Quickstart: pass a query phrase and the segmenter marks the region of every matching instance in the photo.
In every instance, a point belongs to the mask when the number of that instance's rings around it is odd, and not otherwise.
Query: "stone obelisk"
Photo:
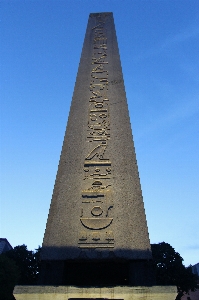
[[[119,54],[113,18],[112,13],[90,14],[78,72],[66,131],[50,208],[42,248],[40,281],[38,286],[15,286],[14,295],[17,300],[35,300],[100,299],[121,299],[125,300],[158,299],[166,300],[175,299],[176,295],[176,286],[150,286],[153,282],[153,273],[151,267],[151,252],[134,146],[133,142]]]
[[[127,274],[134,274],[135,269],[135,275],[128,275],[126,280],[134,283],[134,277],[139,278],[138,283],[142,284],[146,279],[146,262],[151,260],[150,244],[136,158],[132,135],[118,46],[112,13],[90,14],[71,105],[69,117],[64,140],[44,237],[41,257],[43,264],[43,283],[58,283],[67,282],[71,268],[77,263],[77,273],[80,273],[80,269],[84,261],[89,265],[91,277],[95,277],[90,264],[95,265],[94,269],[98,271],[96,262],[105,262],[118,264],[118,270],[125,268],[122,263],[130,262],[131,266]],[[59,278],[58,274],[65,274],[64,280]],[[113,269],[117,269],[114,264]]]

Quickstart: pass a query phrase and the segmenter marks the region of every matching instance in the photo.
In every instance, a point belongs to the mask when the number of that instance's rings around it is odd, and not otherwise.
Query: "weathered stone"
[[[152,257],[140,182],[130,123],[118,46],[112,13],[90,14],[79,67],[68,121],[48,218],[41,252],[42,268],[40,284],[78,284],[90,276],[87,284],[93,284],[102,277],[101,284],[109,284],[108,277],[112,276],[112,283],[124,283],[140,285],[152,283],[151,267],[150,262]],[[87,268],[83,263],[87,261]],[[74,263],[78,263],[75,270]],[[109,269],[112,262],[112,271]],[[103,267],[100,265],[104,261]],[[73,267],[69,268],[73,262]]]
[[[118,256],[132,258],[150,258],[151,254],[147,251],[150,247],[148,234],[138,173],[126,99],[118,49],[112,14],[91,14],[90,16],[77,77],[66,133],[62,150],[48,221],[44,238],[42,255],[43,259],[61,259],[78,258],[82,249],[104,249],[112,251]],[[47,247],[52,247],[72,247],[67,251],[48,251]],[[86,255],[90,258],[98,257],[98,251],[87,251]]]
[[[174,300],[177,292],[176,287],[151,286],[154,281],[152,266],[152,258],[136,158],[132,136],[118,47],[112,13],[90,14],[70,112],[49,213],[41,254],[42,266],[40,281],[41,286],[15,286],[14,293],[16,300],[49,300],[88,299],[159,300]]]
[[[67,286],[57,286],[59,287],[51,286],[27,286],[25,287],[17,286],[14,291],[14,295],[17,300],[66,300],[71,299],[75,300],[83,298],[84,300],[87,299],[93,300],[96,299],[114,299],[121,300],[119,299],[128,300],[175,300],[177,292],[177,288],[173,286],[164,286],[142,287],[122,287],[122,286],[106,288],[82,288]]]

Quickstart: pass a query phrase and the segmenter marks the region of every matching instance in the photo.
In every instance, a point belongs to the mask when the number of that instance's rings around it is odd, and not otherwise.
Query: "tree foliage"
[[[180,299],[184,292],[188,292],[189,290],[193,290],[197,288],[197,276],[194,274],[192,272],[191,266],[186,268],[183,264],[183,259],[178,252],[176,252],[174,248],[168,243],[163,242],[158,244],[151,244],[153,258],[156,272],[156,283],[159,285],[173,285],[177,286],[178,291],[178,295],[176,299]]]
[[[36,252],[30,251],[28,250],[26,245],[20,245],[22,246],[17,246],[13,249],[6,252],[5,255],[14,261],[19,269],[20,273],[20,275],[17,284],[22,285],[32,285],[37,284],[38,277],[40,264],[39,261],[40,246],[37,250],[36,248]]]
[[[10,300],[14,299],[13,294],[13,290],[15,285],[17,284],[20,274],[19,270],[14,261],[6,256],[5,254],[1,254],[0,257],[0,299],[5,300]]]
[[[13,249],[6,252],[0,255],[0,299],[5,300],[11,300],[15,297],[12,295],[15,284],[22,285],[33,285],[37,284],[38,277],[40,268],[40,252],[41,248],[40,247],[35,251],[29,251],[26,245],[15,246]]]

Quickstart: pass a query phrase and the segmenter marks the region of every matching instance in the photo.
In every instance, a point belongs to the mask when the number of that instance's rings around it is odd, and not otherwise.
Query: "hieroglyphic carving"
[[[108,59],[107,38],[106,29],[104,25],[106,21],[106,14],[97,14],[97,15],[90,16],[96,19],[96,25],[92,28],[93,34],[93,50],[91,62],[90,87],[89,107],[88,116],[87,136],[86,139],[88,143],[88,152],[85,158],[85,161],[83,169],[84,173],[85,190],[82,191],[82,206],[80,216],[80,222],[82,229],[79,233],[78,242],[80,248],[91,248],[100,247],[105,248],[114,247],[114,235],[111,225],[113,221],[113,208],[111,188],[111,163],[110,159],[107,155],[107,149],[109,145],[110,133],[109,98],[108,100],[107,94],[109,82],[108,77]],[[108,227],[111,229],[107,231]]]
[[[89,167],[85,167],[84,170],[85,173],[84,180],[89,179],[93,179],[97,180],[106,179],[106,180],[111,178],[111,168],[106,166],[106,165],[97,166],[95,165],[89,165]]]
[[[114,236],[112,231],[91,231],[93,232],[80,231],[79,236],[79,247],[84,248],[89,246],[89,248],[113,248],[114,246]]]

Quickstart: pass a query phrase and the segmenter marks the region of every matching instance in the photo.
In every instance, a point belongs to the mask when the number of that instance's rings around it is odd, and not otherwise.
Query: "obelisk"
[[[155,299],[168,300],[175,299],[177,290],[176,286],[153,286],[154,279],[151,264],[152,258],[140,183],[129,117],[113,17],[112,13],[90,14],[77,77],[66,131],[56,179],[42,247],[40,281],[38,286],[15,286],[13,294],[17,300],[49,300],[115,299],[131,300]]]
[[[103,284],[112,283],[106,277],[112,277],[113,283],[150,284],[149,267],[152,257],[140,182],[129,116],[119,53],[116,35],[112,13],[96,13],[90,14],[80,62],[65,135],[49,213],[41,252],[42,268],[41,284],[85,284],[96,283],[101,275]]]

